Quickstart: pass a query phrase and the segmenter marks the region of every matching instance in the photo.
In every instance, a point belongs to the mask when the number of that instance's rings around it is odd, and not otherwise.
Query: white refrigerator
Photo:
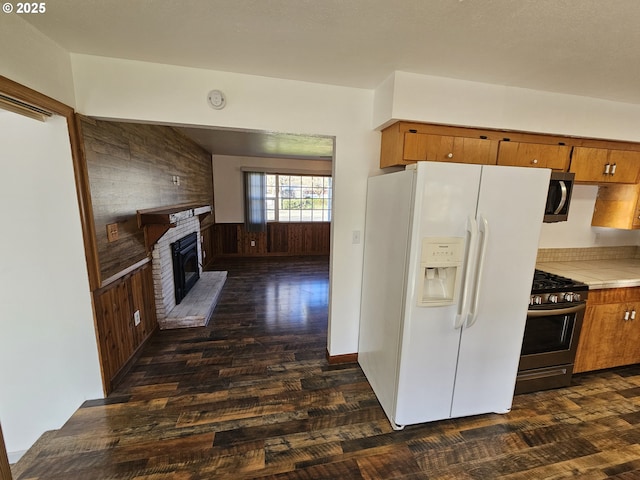
[[[427,162],[419,162],[403,171],[371,177],[368,182],[358,361],[393,427],[399,430],[406,425],[492,412],[505,413],[511,409],[517,371],[550,175],[548,169]]]

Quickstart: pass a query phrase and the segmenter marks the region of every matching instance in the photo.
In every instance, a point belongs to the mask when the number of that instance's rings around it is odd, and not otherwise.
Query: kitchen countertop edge
[[[584,283],[588,285],[590,290],[617,288],[623,288],[636,287],[640,286],[640,261],[636,259],[616,260],[576,261],[568,261],[560,262],[556,261],[544,262],[538,262],[535,268],[551,273],[567,277]]]

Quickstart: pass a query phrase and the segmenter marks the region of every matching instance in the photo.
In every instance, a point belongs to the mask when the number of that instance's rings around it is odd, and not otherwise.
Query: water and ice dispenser
[[[425,237],[422,242],[420,265],[417,289],[418,297],[418,306],[437,306],[450,305],[456,302],[461,282],[464,253],[464,238],[458,237]]]

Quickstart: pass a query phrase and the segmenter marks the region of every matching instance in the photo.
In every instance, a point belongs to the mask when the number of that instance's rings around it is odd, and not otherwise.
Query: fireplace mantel
[[[206,216],[211,213],[212,209],[210,205],[194,203],[188,203],[148,209],[137,210],[137,215],[138,227],[144,229],[145,244],[148,253],[152,251],[154,243],[171,228],[175,227],[180,220],[198,216],[201,220]]]

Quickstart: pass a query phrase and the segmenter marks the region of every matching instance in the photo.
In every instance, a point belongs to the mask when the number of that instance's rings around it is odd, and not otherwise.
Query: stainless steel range
[[[588,285],[568,278],[536,270],[534,277],[525,329],[521,356],[515,390],[515,394],[566,386],[570,385],[574,362],[588,294]]]

